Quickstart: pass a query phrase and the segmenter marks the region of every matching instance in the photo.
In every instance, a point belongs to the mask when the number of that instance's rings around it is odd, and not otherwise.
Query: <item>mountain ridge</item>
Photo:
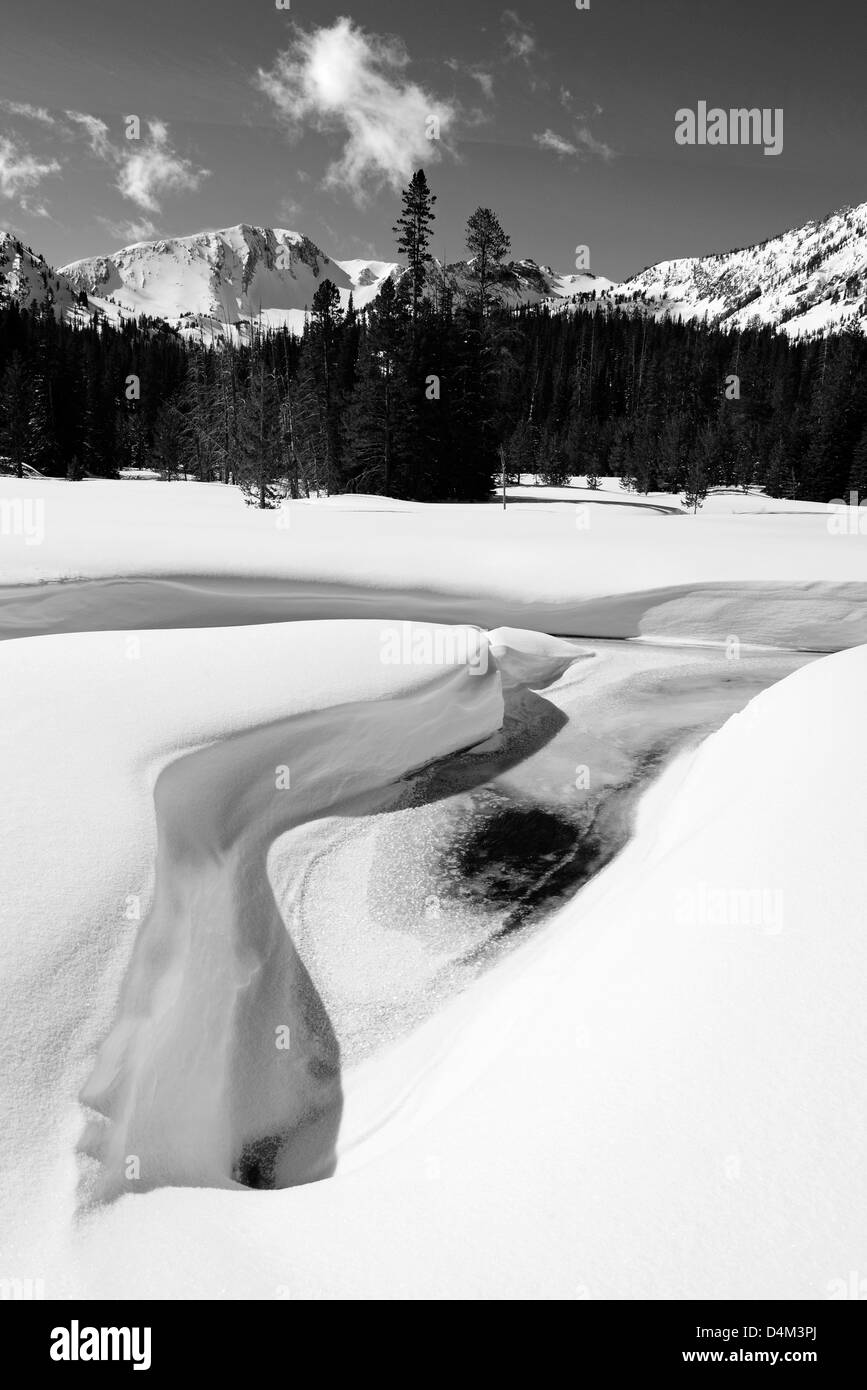
[[[0,234],[0,301],[51,303],[56,313],[102,315],[114,322],[146,315],[167,322],[187,336],[218,337],[256,324],[302,332],[317,285],[327,278],[336,283],[344,308],[351,297],[360,309],[375,300],[384,281],[407,273],[401,263],[373,258],[342,258],[329,255],[306,235],[287,229],[240,223],[232,227],[133,243],[109,254],[76,260],[56,269],[11,234]],[[852,329],[867,333],[867,203],[848,207],[743,248],[657,262],[619,283],[586,271],[562,275],[528,257],[501,265],[492,279],[491,294],[507,308],[541,304],[556,312],[569,312],[586,304],[634,306],[635,312],[739,327],[758,321],[790,336],[821,335]],[[477,285],[471,260],[434,264],[429,291],[469,298]]]
[[[741,328],[756,319],[796,336],[855,328],[867,332],[867,202],[838,210],[747,247],[707,255],[657,262],[621,284],[620,290],[635,292],[683,319],[700,317]]]

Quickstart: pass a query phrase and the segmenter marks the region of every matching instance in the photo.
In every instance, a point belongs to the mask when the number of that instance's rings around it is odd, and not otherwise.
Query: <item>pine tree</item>
[[[781,497],[785,491],[785,478],[788,471],[786,464],[786,451],[782,436],[776,441],[771,450],[764,484],[767,494],[772,497]]]
[[[431,224],[435,219],[433,205],[437,200],[430,190],[423,169],[419,169],[414,174],[408,186],[402,193],[403,212],[393,228],[399,251],[406,257],[410,284],[412,321],[414,329],[418,318],[419,306],[427,278],[428,268],[433,259],[429,250]]]
[[[369,491],[382,491],[387,495],[403,494],[405,484],[404,465],[406,461],[405,443],[410,406],[406,369],[406,335],[408,314],[397,295],[393,281],[386,280],[370,313],[368,325],[360,350],[359,375],[352,397],[348,420],[351,441],[349,448],[355,486]]]
[[[239,404],[237,384],[236,351],[232,340],[228,337],[217,354],[216,393],[217,411],[214,418],[219,422],[213,446],[220,473],[220,479],[225,484],[232,482],[238,447],[238,420]]]
[[[686,464],[684,494],[683,501],[685,506],[692,509],[695,514],[704,501],[712,481],[715,451],[715,434],[712,428],[707,426],[690,452]]]
[[[325,279],[317,289],[311,308],[311,316],[305,330],[297,373],[291,386],[293,447],[300,473],[308,490],[330,493],[339,491],[342,484],[342,447],[344,440],[342,421],[343,396],[340,389],[340,363],[342,344],[342,316],[339,293],[333,282]]]
[[[178,400],[171,398],[163,402],[156,419],[152,452],[155,465],[163,474],[167,481],[171,481],[178,476],[182,466],[181,435],[183,419]]]
[[[847,490],[849,494],[854,493],[858,496],[856,506],[867,500],[867,425],[866,423],[852,455],[852,463],[848,478]]]
[[[466,246],[475,262],[475,269],[479,284],[479,307],[483,318],[487,311],[487,286],[492,274],[511,248],[510,238],[506,235],[496,215],[489,208],[479,207],[468,219],[466,230]]]
[[[239,437],[239,481],[255,498],[260,509],[268,508],[270,500],[269,485],[275,481],[280,455],[280,415],[275,373],[266,367],[265,353],[260,344],[252,360],[249,377],[242,395],[238,429]]]
[[[218,379],[211,380],[209,373],[209,360],[201,345],[194,345],[189,349],[186,376],[180,391],[178,403],[181,417],[180,456],[183,466],[202,482],[221,477],[221,445],[224,428],[222,416],[222,395]]]
[[[0,451],[12,466],[17,477],[22,478],[24,474],[24,467],[30,464],[31,448],[31,437],[30,424],[33,401],[32,383],[21,355],[15,352],[0,381]]]

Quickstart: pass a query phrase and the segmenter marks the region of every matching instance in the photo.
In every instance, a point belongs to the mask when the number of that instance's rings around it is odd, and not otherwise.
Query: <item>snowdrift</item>
[[[7,706],[3,822],[4,931],[2,935],[4,1274],[45,1276],[47,1296],[290,1297],[826,1297],[863,1259],[867,1233],[860,1187],[867,1153],[861,1106],[867,1030],[863,1006],[867,755],[856,740],[867,680],[865,648],[815,662],[762,695],[691,756],[674,765],[642,802],[634,842],[539,936],[413,1033],[336,1081],[335,1058],[313,1048],[301,999],[316,1008],[292,954],[291,926],[252,888],[266,838],[296,814],[315,815],[328,805],[379,804],[385,782],[423,759],[490,734],[502,716],[499,673],[391,668],[378,662],[380,625],[306,626],[136,635],[140,656],[129,658],[128,633],[15,641],[0,649]],[[274,1029],[298,1024],[293,1092],[311,1123],[302,1146],[285,1142],[294,1120],[275,1081]],[[236,1186],[240,1161],[301,1185],[255,1192]],[[270,791],[278,758],[290,769],[293,810],[277,810]],[[504,660],[529,660],[512,633],[490,635]],[[81,1090],[92,1114],[83,1156]],[[141,1159],[141,1178],[125,1176],[130,1158]]]
[[[438,1069],[401,1144],[338,1181],[344,1237],[378,1270],[379,1291],[396,1296],[614,1298],[828,1298],[863,1260],[867,1229],[861,1190],[867,1150],[861,1095],[867,1047],[863,994],[867,952],[862,920],[867,871],[861,847],[867,823],[867,754],[852,741],[867,685],[867,649],[818,661],[762,695],[692,755],[672,768],[643,802],[634,843],[565,910],[549,932],[408,1042],[390,1064],[417,1068],[440,1049]],[[321,1268],[322,1288],[360,1295],[358,1270],[331,1275]]]
[[[386,498],[292,503],[277,513],[245,508],[238,491],[215,485],[140,482],[26,483],[0,479],[0,502],[42,503],[40,544],[10,524],[0,555],[0,636],[127,628],[223,626],[305,619],[377,618],[529,628],[564,636],[742,643],[826,652],[867,642],[867,567],[862,536],[833,534],[827,509],[756,511],[757,502],[739,495],[696,517],[673,512],[673,499],[589,500],[515,503],[507,509],[483,505],[405,506]]]
[[[332,1163],[330,1140],[340,1113],[339,1073],[313,987],[298,958],[264,869],[268,845],[288,827],[321,816],[374,811],[405,772],[490,736],[502,723],[501,681],[483,635],[420,629],[436,659],[398,664],[384,659],[384,623],[303,624],[219,631],[82,634],[9,642],[0,649],[0,688],[3,692],[2,910],[0,1011],[5,1062],[2,1096],[3,1223],[21,1215],[37,1241],[66,1226],[85,1192],[102,1199],[128,1189],[131,1160],[141,1189],[163,1182],[232,1185],[265,1159],[244,1155],[263,1140],[281,1153],[287,1183],[322,1175]],[[92,1155],[77,1193],[76,1151]],[[291,1150],[300,1115],[304,1120],[304,1151]],[[291,1032],[291,1048],[278,1048],[282,1027]]]
[[[214,486],[2,480],[0,501],[35,505],[2,510],[0,613],[3,765],[0,934],[0,1278],[43,1278],[47,1297],[824,1298],[865,1261],[863,1109],[867,755],[859,745],[867,666],[867,583],[862,536],[832,534],[826,512],[722,497],[697,518],[676,514],[669,499],[527,500],[500,507],[411,507],[383,498],[295,504],[277,515],[245,509],[237,491]],[[411,1031],[346,1066],[313,979],[293,940],[293,906],[270,871],[269,848],[303,825],[310,844],[324,818],[377,815],[408,772],[464,748],[485,748],[504,722],[504,692],[544,688],[587,652],[551,634],[846,650],[811,664],[763,694],[696,751],[673,764],[641,802],[633,840],[549,925]],[[592,738],[616,742],[617,721],[596,703]]]

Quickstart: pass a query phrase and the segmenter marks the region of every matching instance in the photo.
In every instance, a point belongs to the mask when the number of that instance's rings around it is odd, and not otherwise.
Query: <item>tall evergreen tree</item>
[[[348,421],[352,439],[349,447],[355,485],[366,490],[382,490],[387,495],[404,492],[406,484],[405,469],[406,458],[405,445],[410,404],[406,368],[406,336],[408,314],[398,298],[393,280],[386,280],[370,313],[366,332],[361,345],[359,377],[353,393]]]
[[[433,207],[437,197],[431,193],[423,168],[414,173],[409,184],[402,194],[403,211],[393,229],[399,251],[406,257],[409,275],[413,326],[417,323],[419,306],[427,278],[428,268],[433,258],[429,249],[431,237],[430,228],[435,218]]]
[[[0,381],[0,454],[4,455],[18,478],[23,477],[25,466],[30,464],[31,446],[30,419],[33,400],[32,383],[22,356],[16,351],[7,366]]]
[[[479,284],[479,306],[483,318],[487,312],[487,287],[492,274],[511,248],[511,241],[504,231],[497,217],[489,208],[478,207],[468,220],[466,230],[466,242],[467,248],[475,262],[475,269]]]

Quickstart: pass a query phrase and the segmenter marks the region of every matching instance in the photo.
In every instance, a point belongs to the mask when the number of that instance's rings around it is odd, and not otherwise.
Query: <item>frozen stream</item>
[[[636,795],[674,753],[705,738],[764,689],[813,658],[803,653],[744,651],[734,660],[719,649],[612,641],[576,642],[576,660],[555,684],[539,692],[509,693],[503,739],[437,764],[396,787],[391,800],[376,815],[323,819],[287,833],[271,847],[268,873],[286,925],[322,1000],[346,1068],[414,1027],[507,950],[513,949],[625,845]]]

